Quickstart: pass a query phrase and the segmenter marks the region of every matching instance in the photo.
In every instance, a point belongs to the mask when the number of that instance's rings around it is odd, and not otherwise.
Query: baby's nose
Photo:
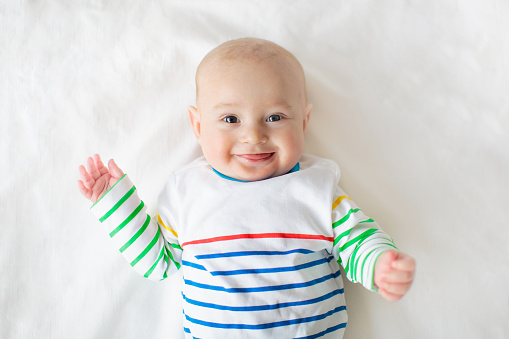
[[[252,144],[256,144],[265,143],[268,139],[265,132],[263,128],[259,126],[249,126],[244,129],[241,138],[241,142],[246,143]]]

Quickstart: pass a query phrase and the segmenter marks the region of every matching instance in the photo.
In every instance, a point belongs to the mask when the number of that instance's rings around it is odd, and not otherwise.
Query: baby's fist
[[[385,299],[389,301],[398,301],[403,297],[410,288],[413,283],[416,265],[415,260],[405,253],[394,251],[388,251],[381,254],[376,263],[374,275],[374,283],[376,288],[378,288],[378,293]]]

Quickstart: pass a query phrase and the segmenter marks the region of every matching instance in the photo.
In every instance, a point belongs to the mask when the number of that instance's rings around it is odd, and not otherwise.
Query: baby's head
[[[219,46],[206,55],[198,67],[196,75],[197,107],[189,106],[189,113],[194,133],[207,160],[213,168],[225,175],[242,181],[255,181],[286,174],[296,165],[302,155],[304,143],[304,134],[312,107],[307,103],[304,74],[301,65],[293,55],[281,47],[271,42],[259,39],[247,38],[227,42]]]

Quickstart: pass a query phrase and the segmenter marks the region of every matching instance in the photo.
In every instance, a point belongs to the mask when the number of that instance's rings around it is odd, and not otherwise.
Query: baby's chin
[[[228,159],[230,161],[224,162],[218,162],[214,163],[209,161],[213,168],[220,173],[230,178],[248,182],[259,181],[283,175],[289,172],[295,165],[290,166],[290,161],[282,162],[277,152],[275,153],[260,154],[255,156],[250,155],[248,156],[244,155],[240,156],[235,155]]]
[[[241,181],[251,182],[264,180],[278,175],[272,171],[268,171],[263,169],[254,169],[236,168],[238,169],[230,168],[221,168],[220,166],[216,167],[212,166],[216,171],[229,178]]]
[[[274,175],[249,175],[251,176],[238,177],[241,179],[238,179],[238,180],[250,182],[260,181],[265,180],[276,176]]]
[[[231,178],[236,180],[250,182],[259,181],[271,178],[273,176],[262,173],[245,173],[244,171],[241,173],[231,172],[221,173]]]

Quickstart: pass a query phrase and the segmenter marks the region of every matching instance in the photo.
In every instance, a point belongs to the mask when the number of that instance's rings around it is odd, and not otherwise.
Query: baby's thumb
[[[117,179],[120,179],[124,174],[123,172],[118,166],[112,158],[110,161],[109,159],[108,165],[109,171],[112,176]]]
[[[388,252],[384,253],[384,259],[387,264],[391,267],[392,267],[393,263],[396,261],[398,256],[396,252],[394,251],[386,251]]]

